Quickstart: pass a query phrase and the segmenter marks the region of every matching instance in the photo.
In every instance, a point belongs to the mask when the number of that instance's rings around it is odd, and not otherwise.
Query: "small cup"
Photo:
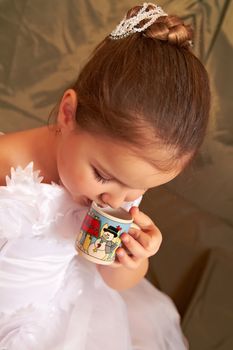
[[[88,260],[98,264],[108,265],[114,262],[116,249],[121,245],[121,241],[120,237],[123,232],[128,232],[131,226],[132,227],[140,228],[135,224],[133,223],[133,219],[129,212],[121,208],[117,209],[109,208],[101,208],[94,202],[93,202],[82,224],[76,243],[76,248],[78,252]]]

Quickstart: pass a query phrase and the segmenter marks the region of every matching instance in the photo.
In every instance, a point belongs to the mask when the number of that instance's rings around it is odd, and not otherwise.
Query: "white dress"
[[[24,169],[19,167],[11,172],[11,176],[7,178],[7,186],[0,186],[0,350],[99,350],[103,349],[120,350],[180,350],[187,349],[187,343],[180,328],[178,313],[172,301],[144,279],[135,287],[124,292],[120,293],[106,286],[93,263],[87,261],[76,253],[74,246],[75,238],[87,209],[77,205],[63,187],[55,184],[43,184],[38,172],[33,172],[33,164],[31,163]]]

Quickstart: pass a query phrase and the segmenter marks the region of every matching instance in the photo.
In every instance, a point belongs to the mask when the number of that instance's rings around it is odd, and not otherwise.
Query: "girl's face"
[[[173,179],[179,173],[181,169],[177,168],[169,172],[163,172],[157,169],[151,164],[126,146],[128,144],[115,143],[113,138],[97,136],[86,132],[62,128],[57,145],[57,164],[59,176],[62,183],[76,201],[82,205],[89,206],[92,200],[102,206],[108,205],[114,208],[119,208],[124,201],[133,201],[139,197],[150,188],[159,186]],[[156,159],[163,159],[169,155],[166,151],[154,149],[154,154]]]

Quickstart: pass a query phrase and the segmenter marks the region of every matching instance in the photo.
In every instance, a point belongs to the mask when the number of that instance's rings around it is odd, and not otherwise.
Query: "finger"
[[[129,269],[135,269],[139,264],[139,260],[131,258],[122,247],[120,248],[118,248],[116,252],[119,262],[125,267]]]
[[[148,230],[152,229],[153,226],[155,226],[153,222],[150,218],[150,217],[145,214],[144,213],[140,211],[138,207],[132,207],[130,210],[130,214],[131,214],[133,218],[133,222],[139,226],[142,230]]]
[[[121,239],[127,249],[129,253],[128,255],[132,255],[136,258],[143,258],[147,257],[147,255],[143,246],[129,234],[125,233],[124,232],[121,236]]]
[[[135,223],[140,226],[141,230],[144,231],[144,234],[138,230],[132,229],[132,232],[136,232],[134,238],[138,240],[143,246],[145,249],[154,254],[157,252],[161,244],[162,240],[162,235],[159,229],[158,228],[151,219],[147,215],[140,211],[138,207],[132,207],[130,211],[131,215],[133,216],[134,220]]]
[[[147,232],[143,232],[142,230],[132,229],[130,229],[129,234],[151,255],[154,255],[159,249],[162,242],[162,235],[160,231],[160,229],[159,231],[155,225],[152,230]]]

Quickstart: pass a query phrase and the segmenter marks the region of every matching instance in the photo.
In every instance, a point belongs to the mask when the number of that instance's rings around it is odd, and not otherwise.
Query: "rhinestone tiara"
[[[164,16],[168,16],[168,14],[164,12],[162,8],[159,6],[152,3],[143,3],[143,5],[136,15],[128,19],[127,20],[126,14],[123,19],[111,33],[109,36],[110,38],[115,40],[119,39],[124,38],[134,33],[138,32],[142,32],[154,23],[159,17]],[[137,27],[139,23],[144,20],[147,20],[145,24],[141,27]],[[153,9],[148,9],[149,4],[153,6]]]

